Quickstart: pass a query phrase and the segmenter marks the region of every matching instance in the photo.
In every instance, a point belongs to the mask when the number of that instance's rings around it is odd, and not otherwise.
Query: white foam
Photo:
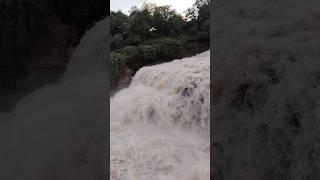
[[[139,70],[134,77],[130,86],[116,94],[111,100],[110,110],[111,114],[111,179],[116,180],[174,180],[178,179],[189,180],[208,180],[210,177],[209,123],[210,117],[210,65],[209,50],[193,57],[152,66],[145,67]]]

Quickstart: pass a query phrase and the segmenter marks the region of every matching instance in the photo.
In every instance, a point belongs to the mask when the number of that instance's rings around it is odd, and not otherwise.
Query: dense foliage
[[[191,55],[207,49],[209,48],[210,15],[209,0],[196,0],[192,7],[186,10],[186,15],[184,16],[178,13],[169,6],[158,6],[154,4],[145,4],[140,8],[133,6],[128,15],[120,11],[115,12],[111,12],[111,27],[110,31],[111,35],[111,57],[112,81],[116,81],[125,67],[126,67],[135,71],[145,65],[166,61]]]

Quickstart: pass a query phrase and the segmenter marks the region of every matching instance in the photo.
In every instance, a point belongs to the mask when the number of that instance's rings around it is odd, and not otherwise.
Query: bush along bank
[[[210,42],[198,42],[191,39],[185,40],[177,38],[164,38],[162,39],[158,39],[154,41],[143,44],[136,46],[125,46],[124,48],[116,50],[111,52],[111,77],[112,87],[115,88],[123,78],[128,79],[128,76],[131,76],[138,70],[143,66],[156,64],[190,56],[204,51],[210,48]]]

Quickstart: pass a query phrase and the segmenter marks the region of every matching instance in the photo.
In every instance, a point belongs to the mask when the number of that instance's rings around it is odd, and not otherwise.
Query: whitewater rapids
[[[210,123],[210,50],[195,56],[157,65],[144,67],[137,72],[132,81],[129,87],[119,92],[111,99],[110,108],[111,123],[110,124],[110,148],[111,156],[110,160],[111,166],[111,180],[210,180],[210,145],[209,132]]]

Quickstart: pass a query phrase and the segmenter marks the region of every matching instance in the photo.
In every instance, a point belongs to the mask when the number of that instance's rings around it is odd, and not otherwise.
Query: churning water
[[[111,116],[111,163],[111,179],[116,180],[210,180],[210,149],[209,144],[210,96],[210,64],[209,51],[208,51],[192,57],[152,66],[145,67],[139,70],[134,77],[129,87],[117,93],[111,100],[110,108]]]
[[[128,88],[121,91],[111,98],[110,111],[110,148],[111,152],[110,163],[110,177],[114,180],[208,180],[210,170],[209,159],[209,111],[210,107],[209,96],[209,68],[210,64],[208,51],[192,57],[140,69],[136,74]],[[103,157],[99,153],[105,140],[107,118],[106,113],[106,91],[105,64],[107,57],[107,29],[108,19],[99,22],[91,29],[86,32],[79,45],[74,51],[66,72],[60,83],[39,89],[22,100],[11,114],[0,116],[8,121],[6,131],[4,145],[0,152],[5,155],[0,159],[4,169],[0,179],[21,179],[32,180],[52,178],[57,179],[99,179],[101,174],[98,168]]]

